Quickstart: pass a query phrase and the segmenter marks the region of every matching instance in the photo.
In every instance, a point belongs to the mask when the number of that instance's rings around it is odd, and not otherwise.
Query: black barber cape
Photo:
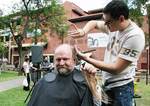
[[[68,75],[64,76],[52,72],[45,75],[42,79],[38,81],[33,90],[32,95],[28,103],[28,106],[94,106],[92,95],[90,91],[85,82],[85,80],[81,72],[76,70],[74,71]]]

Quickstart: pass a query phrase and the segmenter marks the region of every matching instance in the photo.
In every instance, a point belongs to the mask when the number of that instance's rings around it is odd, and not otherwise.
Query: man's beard
[[[62,68],[58,68],[57,70],[60,75],[67,75],[72,71],[70,69]]]

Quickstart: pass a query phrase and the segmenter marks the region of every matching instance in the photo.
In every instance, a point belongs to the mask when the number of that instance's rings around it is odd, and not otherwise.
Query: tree
[[[50,27],[48,28],[51,29],[51,35],[53,32],[57,33],[57,34],[60,38],[63,44],[64,41],[63,40],[68,31],[69,27],[66,23],[67,21],[67,17],[66,19],[64,9],[62,5],[58,4],[56,0],[52,0],[51,3],[51,5],[54,7],[49,7],[49,8],[44,10],[44,12],[45,16],[48,12],[52,13],[47,16],[51,18],[49,18],[45,17],[47,18],[47,23],[46,21],[45,25]]]
[[[149,30],[149,35],[148,40],[149,50],[150,48],[150,12],[149,14],[150,8],[150,4],[148,4],[146,5],[147,11],[148,20]]]
[[[54,32],[61,36],[64,36],[67,32],[68,29],[67,29],[65,13],[63,7],[59,4],[58,0],[22,0],[20,4],[24,5],[22,6],[15,5],[13,8],[13,11],[15,11],[15,13],[12,14],[7,16],[1,17],[0,18],[0,27],[1,29],[8,28],[9,26],[12,35],[18,47],[18,51],[20,63],[20,70],[23,62],[22,43],[23,39],[27,37],[27,33],[29,32],[33,32],[33,35],[34,43],[37,44],[39,35],[38,32],[40,29],[43,36],[47,29],[51,29],[51,32]],[[16,14],[16,12],[15,9],[17,9],[17,11],[19,7],[19,10]]]
[[[0,41],[0,57],[3,58],[5,53],[7,52],[7,49],[3,42]]]
[[[142,26],[143,18],[144,17],[142,17],[145,11],[146,9],[147,11],[147,16],[149,20],[150,18],[149,10],[150,12],[149,8],[149,4],[146,3],[150,0],[125,0],[125,2],[129,5],[130,11],[130,15],[131,19],[135,21],[140,27]],[[150,20],[148,21],[149,23],[148,22],[149,28],[149,33],[145,33],[146,37],[146,46],[150,45],[150,34],[149,36],[150,32]]]
[[[0,8],[0,16],[4,15],[3,14],[3,12]]]

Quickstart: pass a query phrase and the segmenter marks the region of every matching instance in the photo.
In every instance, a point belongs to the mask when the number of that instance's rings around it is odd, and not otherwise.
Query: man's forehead
[[[56,51],[55,52],[56,55],[65,55],[72,54],[72,51],[69,49],[67,49],[63,48],[65,49],[60,49]]]
[[[55,57],[72,57],[72,52],[66,51],[59,51],[55,53]]]
[[[55,52],[59,52],[68,51],[72,51],[71,47],[72,46],[68,45],[62,44],[64,45],[61,45],[55,49]]]

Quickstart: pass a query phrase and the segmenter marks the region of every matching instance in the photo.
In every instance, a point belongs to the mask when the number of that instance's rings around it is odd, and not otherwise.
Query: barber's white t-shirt
[[[107,63],[111,63],[115,62],[118,57],[132,62],[130,66],[129,66],[124,70],[120,73],[116,75],[115,74],[111,74],[107,72],[103,71],[103,79],[105,83],[106,79],[108,82],[113,82],[115,83],[111,83],[106,87],[110,88],[118,86],[121,86],[128,83],[132,81],[135,74],[135,69],[137,65],[137,60],[138,60],[141,53],[144,48],[145,44],[145,37],[143,32],[135,23],[131,22],[130,24],[124,31],[120,32],[119,31],[113,32],[109,32],[109,42],[106,49],[105,53],[104,62]]]

